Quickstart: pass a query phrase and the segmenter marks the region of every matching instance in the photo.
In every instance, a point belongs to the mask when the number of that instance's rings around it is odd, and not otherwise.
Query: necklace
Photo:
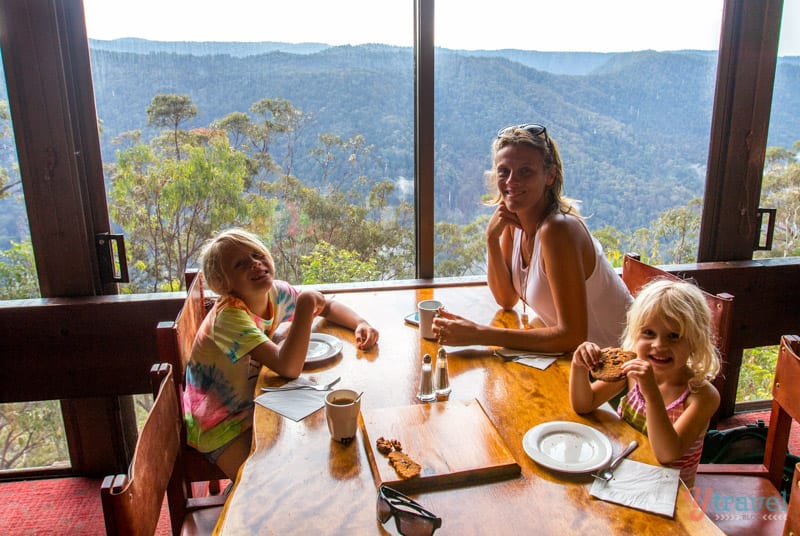
[[[531,255],[528,260],[528,264],[527,269],[523,269],[522,278],[520,282],[520,298],[523,304],[523,309],[521,319],[522,327],[526,329],[529,325],[529,320],[527,312],[527,291],[528,283],[531,267],[531,262],[533,246],[531,246]],[[524,248],[521,236],[520,251],[520,266],[522,269],[522,263],[524,260]]]

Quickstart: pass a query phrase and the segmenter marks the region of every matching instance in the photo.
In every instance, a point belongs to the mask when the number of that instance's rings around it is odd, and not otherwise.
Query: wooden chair
[[[728,353],[732,326],[734,297],[730,294],[726,293],[713,294],[702,291],[711,312],[711,321],[715,339],[715,345],[719,351],[722,369],[714,383],[719,391],[723,392],[726,359]],[[648,282],[657,278],[665,278],[678,281],[682,279],[653,265],[647,264],[641,261],[638,255],[629,253],[624,256],[622,274],[622,279],[633,296],[637,295],[640,289]],[[715,417],[712,422],[716,421]]]
[[[800,463],[795,466],[791,488],[793,491],[790,497],[783,534],[794,536],[800,534]]]
[[[191,505],[184,491],[180,464],[182,415],[176,399],[172,368],[170,364],[154,364],[150,372],[155,401],[139,436],[130,466],[128,474],[109,475],[102,481],[101,496],[107,535],[153,535],[157,527],[165,493],[167,493],[173,534],[211,534],[221,511],[222,506]]]
[[[171,363],[173,369],[176,397],[181,408],[185,381],[185,372],[191,353],[194,340],[201,324],[207,313],[209,305],[205,296],[202,272],[190,271],[185,274],[187,291],[187,296],[182,307],[174,321],[162,321],[157,324],[157,343],[160,362]],[[190,497],[201,496],[198,490],[207,486],[208,494],[215,495],[220,494],[220,481],[228,478],[219,467],[210,462],[198,452],[186,444],[186,429],[182,425],[181,434],[183,472],[186,478],[186,492]],[[204,483],[199,487],[197,483]]]
[[[693,493],[697,501],[719,528],[729,535],[746,534],[768,535],[785,533],[784,528],[792,527],[796,534],[800,518],[800,491],[797,487],[798,473],[795,469],[792,495],[787,516],[785,500],[781,493],[789,439],[792,422],[800,419],[800,337],[796,335],[785,335],[781,338],[773,385],[773,400],[763,464],[703,464],[699,466]]]

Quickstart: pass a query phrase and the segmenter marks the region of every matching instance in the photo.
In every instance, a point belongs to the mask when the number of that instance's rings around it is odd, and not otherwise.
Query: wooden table
[[[600,428],[611,440],[615,453],[634,438],[641,443],[630,459],[656,465],[648,440],[610,412],[599,410],[585,417],[572,412],[568,397],[569,360],[563,358],[543,371],[485,354],[466,357],[450,356],[451,401],[478,399],[522,470],[519,476],[499,481],[415,493],[413,497],[444,520],[438,534],[722,534],[693,502],[687,489],[681,484],[674,520],[590,498],[588,488],[592,478],[560,474],[539,466],[523,451],[522,438],[531,427],[547,421],[572,421]],[[258,405],[255,412],[254,446],[217,525],[217,534],[384,534],[396,532],[393,518],[384,526],[375,519],[376,487],[361,432],[348,447],[330,440],[323,408],[300,422],[288,420]],[[362,414],[371,409],[418,405],[416,398],[422,354],[436,354],[437,343],[421,339],[417,329],[403,322],[404,315],[415,310],[417,301],[434,298],[443,301],[447,309],[478,321],[509,325],[518,322],[518,314],[498,309],[486,285],[429,289],[372,291],[340,294],[335,298],[359,311],[382,333],[378,347],[368,352],[356,351],[350,331],[324,323],[319,328],[344,340],[342,355],[330,364],[303,374],[324,378],[342,376],[339,386],[363,391]],[[258,385],[276,385],[283,381],[264,368]]]

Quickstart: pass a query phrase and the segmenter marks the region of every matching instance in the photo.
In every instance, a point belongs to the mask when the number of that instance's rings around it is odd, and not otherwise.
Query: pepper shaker
[[[446,399],[449,395],[451,391],[446,350],[442,347],[440,347],[437,353],[436,368],[435,380],[434,382],[437,399]]]
[[[432,357],[428,354],[425,354],[423,358],[418,392],[416,397],[423,402],[428,402],[436,400],[436,394],[433,383]]]

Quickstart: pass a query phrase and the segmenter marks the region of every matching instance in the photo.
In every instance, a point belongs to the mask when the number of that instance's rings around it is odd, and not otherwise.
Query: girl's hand
[[[297,298],[297,307],[299,310],[302,303],[304,307],[310,307],[312,311],[311,317],[313,318],[320,315],[327,308],[327,302],[325,296],[320,292],[313,290],[302,290]]]
[[[433,319],[433,332],[437,337],[439,344],[466,345],[473,344],[476,335],[482,326],[467,319],[440,309],[438,316]]]
[[[491,217],[487,226],[486,232],[487,240],[499,240],[500,237],[505,228],[510,225],[516,227],[521,228],[521,224],[516,214],[509,211],[503,203],[500,203],[497,207]]]
[[[599,346],[592,342],[587,341],[583,343],[574,351],[572,359],[572,365],[575,367],[582,367],[588,370],[591,370],[601,362],[601,350]]]
[[[361,321],[356,327],[354,331],[355,335],[355,340],[357,348],[361,350],[367,350],[373,347],[377,342],[379,338],[379,332],[365,321]]]
[[[660,393],[651,364],[647,361],[637,358],[624,363],[621,369],[629,378],[638,383],[640,391],[645,399],[655,393]]]

